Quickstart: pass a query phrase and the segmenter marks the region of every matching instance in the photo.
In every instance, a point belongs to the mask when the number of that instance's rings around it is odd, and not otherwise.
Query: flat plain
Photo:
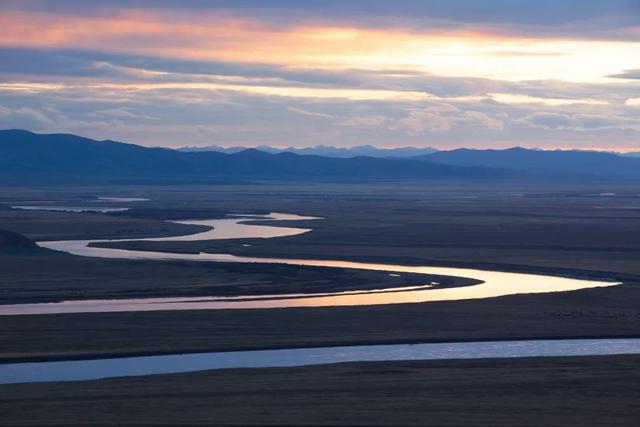
[[[255,213],[282,212],[323,217],[319,220],[281,223],[314,230],[302,235],[270,239],[241,239],[232,241],[111,243],[117,247],[164,251],[228,253],[251,256],[349,260],[414,265],[443,265],[617,280],[621,286],[568,292],[458,301],[372,306],[253,310],[214,310],[12,316],[0,316],[0,359],[6,362],[227,350],[383,343],[538,338],[607,337],[640,337],[640,189],[632,184],[598,185],[524,185],[378,182],[349,184],[326,183],[199,186],[186,187],[64,188],[35,190],[4,188],[1,202],[7,205],[46,200],[49,204],[76,206],[101,196],[150,197],[149,202],[113,203],[109,206],[133,207],[130,211],[106,214],[0,210],[0,229],[12,230],[35,240],[153,237],[193,233],[201,229],[167,222],[172,219],[222,218],[227,213]],[[309,292],[349,290],[364,284],[398,286],[414,283],[415,277],[323,268],[207,263],[98,260],[44,253],[19,252],[0,256],[0,297],[6,302],[50,301],[69,298],[186,295],[230,295],[262,291],[289,292],[302,282]],[[478,424],[520,424],[534,412],[553,405],[539,396],[559,397],[561,382],[528,382],[531,374],[549,378],[570,368],[578,394],[590,380],[610,399],[623,414],[588,405],[594,422],[605,425],[639,412],[629,397],[636,379],[629,374],[638,363],[635,357],[565,359],[542,367],[540,360],[418,363],[425,387],[439,388],[441,396],[466,391],[483,394],[485,408],[499,408],[504,416],[478,417]],[[205,401],[217,401],[216,390],[226,389],[214,381],[245,382],[245,372],[222,372],[77,383],[105,397],[117,387],[181,387],[169,404],[186,405],[192,392]],[[379,369],[367,364],[285,370],[318,387],[307,396],[317,396],[333,375],[370,381],[384,395],[396,393],[408,380],[403,363],[389,363],[371,378],[359,370]],[[379,401],[370,396],[350,405],[322,405],[318,399],[293,399],[285,392],[283,399],[302,413],[312,408],[328,416],[320,424],[353,424],[357,418],[373,421]],[[403,391],[419,397],[398,421],[420,423],[427,411],[433,424],[459,424],[476,407],[460,400],[458,418],[439,418],[433,390],[408,387]],[[264,382],[247,384],[245,408],[253,407],[239,423],[278,423],[279,418],[257,410],[268,406],[254,391],[279,389],[285,375],[251,369]],[[77,385],[63,384],[11,386],[12,401],[2,399],[2,405],[18,405],[21,396],[56,391],[39,409],[55,411],[66,392]],[[574,411],[585,406],[585,400],[563,396],[559,407],[548,411],[548,424],[576,424]],[[205,411],[182,421],[194,423],[231,420]],[[432,375],[447,370],[456,379],[450,391]],[[512,382],[493,387],[479,385],[507,371]],[[514,407],[524,401],[537,401],[520,417]],[[464,381],[465,371],[478,375],[474,387]],[[43,422],[37,410],[26,424]],[[514,390],[521,390],[518,400],[504,398]],[[129,396],[138,406],[151,403]],[[53,281],[45,280],[46,273],[55,272]],[[228,408],[244,407],[226,400]],[[472,362],[474,371],[460,368]],[[150,414],[138,422],[153,422]],[[113,414],[105,422],[119,422]],[[600,375],[607,366],[614,370]],[[159,398],[153,404],[168,403]]]
[[[640,356],[610,356],[606,357],[580,357],[345,364],[279,369],[246,369],[126,378],[83,382],[0,385],[0,407],[4,425],[345,425],[496,426],[585,426],[635,425],[640,414]]]

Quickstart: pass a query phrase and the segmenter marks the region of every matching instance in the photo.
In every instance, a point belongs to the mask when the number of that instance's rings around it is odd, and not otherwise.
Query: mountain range
[[[231,154],[215,152],[184,152],[163,148],[150,148],[108,140],[99,141],[68,134],[38,134],[22,130],[1,130],[0,135],[0,182],[15,184],[34,183],[150,183],[212,182],[210,180],[234,180],[261,179],[292,180],[296,179],[317,180],[433,179],[467,179],[502,178],[512,175],[512,172],[482,167],[464,167],[430,163],[426,161],[402,159],[385,159],[368,157],[336,158],[311,155],[300,155],[286,152],[273,154],[251,149]]]
[[[0,130],[0,184],[30,184],[187,183],[234,182],[250,180],[326,180],[341,181],[374,180],[534,180],[574,179],[615,180],[640,179],[640,159],[609,153],[585,151],[535,150],[520,148],[501,150],[481,150],[463,149],[433,152],[411,157],[335,157],[297,154],[288,152],[270,153],[255,149],[248,149],[228,154],[214,151],[197,152],[145,147],[108,140],[98,141],[69,134],[38,134],[23,130]]]
[[[640,177],[640,159],[607,152],[568,150],[534,150],[517,147],[503,150],[486,150],[460,149],[448,151],[442,151],[413,158],[429,162],[458,166],[498,168],[522,171],[526,171],[533,174],[560,174],[589,175],[605,177]]]
[[[264,145],[254,148],[261,151],[274,154],[286,152],[302,155],[316,155],[328,157],[343,158],[349,158],[363,156],[382,158],[406,158],[429,154],[439,151],[431,147],[422,148],[414,147],[382,148],[371,145],[363,145],[351,147],[338,147],[322,145],[301,148],[295,147],[280,148]],[[220,152],[230,154],[237,153],[246,150],[246,147],[225,147],[214,145],[202,147],[182,147],[177,150],[187,152],[204,152],[209,151]]]

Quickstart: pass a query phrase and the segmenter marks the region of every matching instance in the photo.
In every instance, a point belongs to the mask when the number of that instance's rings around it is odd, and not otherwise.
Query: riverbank
[[[452,341],[555,338],[640,337],[640,285],[629,283],[611,288],[595,288],[571,292],[522,295],[476,300],[350,307],[231,310],[207,310],[8,316],[0,316],[0,361],[62,360],[76,358],[107,357],[263,349]]]
[[[384,272],[337,268],[307,267],[269,264],[250,264],[207,262],[155,261],[89,258],[58,253],[46,254],[37,253],[28,255],[0,255],[0,305],[82,300],[172,297],[239,296],[269,294],[314,293],[337,292],[418,286],[434,281],[442,288],[474,285],[479,282],[471,279],[406,273],[394,275]]]
[[[106,194],[145,196],[153,201],[127,204],[133,210],[112,215],[0,211],[0,228],[19,232],[34,240],[48,240],[151,237],[187,234],[190,226],[168,223],[162,220],[192,218],[222,218],[226,212],[294,212],[302,215],[321,216],[324,220],[291,222],[282,225],[313,228],[313,232],[298,236],[258,240],[249,248],[241,241],[188,243],[168,242],[147,243],[147,249],[198,251],[232,253],[245,256],[349,259],[404,263],[413,260],[419,264],[452,263],[494,264],[607,272],[640,275],[640,234],[638,230],[640,215],[640,192],[637,184],[605,184],[503,185],[469,184],[463,186],[453,183],[435,182],[428,186],[413,182],[391,183],[318,184],[263,183],[257,192],[255,186],[227,185],[168,187],[157,186],[135,187],[73,187],[38,189],[3,189],[0,200],[17,204],[26,204],[45,199],[61,204],[78,205],[83,200]]]
[[[636,278],[640,275],[640,210],[632,208],[640,202],[637,184],[612,188],[608,186],[511,186],[497,187],[438,185],[426,187],[409,183],[334,185],[330,184],[294,185],[263,185],[258,192],[252,186],[132,187],[126,191],[154,199],[140,209],[112,215],[92,214],[2,212],[0,225],[36,239],[93,239],[188,234],[187,226],[160,221],[166,219],[223,217],[224,212],[288,212],[325,217],[317,221],[285,224],[313,228],[313,232],[291,237],[250,241],[160,242],[147,243],[155,247],[183,245],[186,251],[202,250],[246,255],[367,260],[405,264],[446,265],[600,278],[617,278],[625,284],[604,289],[447,302],[359,307],[221,311],[197,311],[0,317],[1,360],[35,360],[292,347],[417,342],[543,338],[640,336],[640,289]],[[32,262],[21,269],[39,277],[31,297],[44,301],[79,284],[90,292],[109,291],[113,283],[128,283],[119,295],[125,296],[136,290],[163,293],[171,263],[148,263],[135,274],[114,275],[107,286],[88,286],[80,280],[55,281],[58,276]],[[69,188],[61,189],[5,191],[4,200],[35,200],[55,197],[58,203],[77,203],[77,199],[116,191],[105,188]],[[203,288],[212,276],[204,263],[190,266],[183,277]],[[234,283],[252,274],[244,264],[228,277]],[[339,275],[319,284],[319,288],[342,285]],[[277,285],[279,276],[287,280],[291,273],[272,275]],[[161,281],[147,280],[148,274],[159,276]],[[10,285],[16,276],[6,276]],[[102,279],[109,275],[91,274]],[[617,195],[601,197],[602,193]]]
[[[609,356],[605,357],[580,357],[367,363],[358,363],[292,368],[242,369],[127,378],[82,382],[0,385],[0,411],[3,415],[3,425],[122,424],[292,425],[424,425],[533,426],[634,425],[640,416],[640,409],[636,403],[640,400],[640,356]]]
[[[587,339],[516,340],[404,344],[304,348],[290,349],[180,354],[94,359],[0,364],[0,384],[11,384],[68,381],[87,381],[111,378],[182,373],[190,372],[247,368],[278,368],[337,364],[341,363],[479,359],[545,357],[640,355],[640,338],[599,338]]]

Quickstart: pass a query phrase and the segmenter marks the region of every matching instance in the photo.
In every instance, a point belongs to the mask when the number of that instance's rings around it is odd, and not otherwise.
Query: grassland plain
[[[364,260],[393,263],[449,265],[618,279],[625,284],[613,288],[538,295],[521,295],[491,299],[389,306],[227,311],[202,311],[1,317],[4,345],[0,356],[3,360],[102,355],[165,353],[172,352],[338,344],[544,337],[599,336],[640,336],[640,285],[640,190],[632,185],[565,187],[462,186],[409,183],[276,185],[267,183],[257,186],[156,187],[108,188],[63,188],[48,190],[4,190],[4,202],[46,200],[50,203],[79,205],[104,195],[148,197],[152,201],[110,205],[133,207],[131,211],[111,215],[6,211],[0,217],[0,226],[38,240],[47,229],[47,239],[82,238],[107,235],[139,237],[142,231],[150,236],[165,235],[173,225],[162,219],[222,217],[225,212],[286,212],[322,216],[322,220],[282,223],[314,228],[310,233],[290,237],[233,241],[116,243],[121,246],[160,250],[228,252],[243,255]],[[0,282],[5,282],[5,297],[15,301],[58,299],[63,297],[228,294],[261,290],[290,291],[302,278],[312,291],[347,289],[365,282],[401,284],[411,283],[412,277],[395,278],[328,269],[299,269],[282,266],[235,266],[220,264],[108,261],[67,257],[61,264],[41,260],[40,269],[4,268]],[[49,271],[57,271],[52,280],[45,277]]]
[[[303,290],[309,293],[375,289],[420,285],[429,280],[437,281],[440,287],[464,286],[479,283],[471,279],[410,274],[392,276],[384,272],[322,267],[298,267],[283,265],[224,263],[195,263],[175,261],[162,262],[88,258],[61,254],[22,254],[10,256],[0,256],[0,304],[13,304],[47,302],[54,302],[67,300],[161,297],[172,296],[190,297],[215,295],[228,296],[297,293]]]
[[[138,377],[82,382],[0,385],[0,411],[3,415],[3,425],[325,425],[515,426],[634,426],[640,416],[640,356],[611,356],[607,357],[583,357],[370,363],[357,363],[281,369],[247,369]]]
[[[18,232],[36,240],[151,237],[200,231],[163,220],[185,218],[220,218],[229,212],[287,212],[324,217],[320,220],[282,224],[313,228],[313,232],[291,237],[226,241],[116,243],[122,247],[152,250],[225,252],[241,255],[353,260],[411,264],[445,265],[616,279],[624,283],[620,286],[560,293],[519,295],[491,299],[374,306],[252,310],[211,310],[0,317],[0,360],[7,362],[209,351],[358,344],[527,338],[639,337],[640,329],[640,187],[631,184],[579,186],[460,186],[441,183],[273,184],[237,186],[21,189],[3,189],[2,200],[7,204],[45,200],[49,203],[76,205],[106,195],[149,197],[152,201],[109,205],[133,207],[130,211],[105,215],[0,210],[0,228]],[[409,424],[430,425],[585,425],[632,425],[638,416],[638,356],[353,364],[286,369],[240,370],[84,382],[1,386],[0,408],[7,424],[123,424],[249,424],[386,425]],[[327,269],[290,272],[285,266],[269,269],[195,263],[162,263],[96,260],[59,256],[66,261],[54,267],[49,261],[57,255],[3,256],[0,276],[11,301],[47,300],[76,295],[131,295],[250,292],[259,289],[292,289],[300,279],[319,291],[393,278]],[[18,257],[33,268],[19,269]],[[57,271],[52,280],[46,271]]]

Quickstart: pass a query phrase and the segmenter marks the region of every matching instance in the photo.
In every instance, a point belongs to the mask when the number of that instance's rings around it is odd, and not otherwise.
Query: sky
[[[172,1],[0,0],[0,128],[20,128],[40,132],[73,133],[99,139],[112,139],[152,146],[311,146],[319,144],[345,147],[354,145],[494,148],[517,146],[548,148],[640,151],[640,0],[248,0]]]

